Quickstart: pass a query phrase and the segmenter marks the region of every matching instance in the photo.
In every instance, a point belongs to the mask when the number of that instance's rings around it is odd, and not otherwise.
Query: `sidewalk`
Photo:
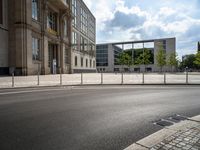
[[[165,128],[141,140],[133,144],[124,150],[200,150],[200,116],[196,116],[187,120]]]

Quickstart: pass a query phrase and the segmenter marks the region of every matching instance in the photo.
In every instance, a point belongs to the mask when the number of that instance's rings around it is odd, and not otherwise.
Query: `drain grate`
[[[170,126],[181,121],[189,119],[187,117],[176,114],[176,115],[171,116],[167,118],[158,120],[159,121],[154,122],[155,125],[158,125],[163,127],[168,126]]]
[[[171,117],[171,118],[175,120],[180,121],[187,120],[188,118],[184,116],[178,115],[177,114]]]
[[[162,120],[155,123],[155,124],[163,127],[168,126],[174,125],[173,124],[173,123],[169,121],[165,120]]]

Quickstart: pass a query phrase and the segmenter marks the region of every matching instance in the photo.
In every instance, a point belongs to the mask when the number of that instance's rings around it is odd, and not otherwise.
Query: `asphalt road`
[[[170,116],[174,114],[178,114],[190,117],[200,114],[200,86],[112,86],[98,87],[66,87],[17,89],[0,90],[0,150],[121,150],[140,139],[157,131],[163,127],[152,124],[156,120]]]

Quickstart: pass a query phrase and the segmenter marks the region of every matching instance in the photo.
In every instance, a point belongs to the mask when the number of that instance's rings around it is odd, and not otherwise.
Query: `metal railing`
[[[163,72],[165,73],[88,73],[72,74],[68,74],[46,75],[40,75],[40,73],[39,73],[35,76],[16,76],[15,77],[14,72],[11,77],[0,77],[0,88],[21,87],[42,86],[51,86],[78,85],[107,85],[112,84],[125,85],[129,84],[130,85],[134,85],[155,84],[165,85],[172,84],[182,84],[186,85],[193,84],[200,84],[200,73],[191,73],[187,72],[181,73],[167,73]]]

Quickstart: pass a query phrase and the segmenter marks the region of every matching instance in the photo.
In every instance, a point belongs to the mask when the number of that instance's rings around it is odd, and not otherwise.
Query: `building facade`
[[[96,72],[96,26],[96,22],[95,18],[90,11],[86,6],[82,0],[72,0],[72,13],[74,17],[73,21],[72,22],[72,69],[74,73],[87,72]]]
[[[7,0],[0,0],[0,75],[4,74],[8,74],[9,72],[8,64],[9,66],[8,57],[8,33],[9,35],[8,30],[8,16],[7,18],[8,14],[7,15],[8,11],[8,5]]]
[[[0,66],[1,74],[5,74],[14,72],[17,75],[32,75],[40,73],[43,74],[68,73],[74,73],[74,60],[73,37],[74,39],[73,32],[74,28],[71,24],[76,20],[77,24],[81,24],[81,20],[77,19],[73,12],[74,0],[15,0],[0,0],[0,7],[3,7],[2,12],[0,12],[0,33],[1,31],[0,37],[3,41],[4,45],[0,45]],[[82,9],[89,11],[82,1],[82,0],[79,1],[84,5],[84,7],[76,8],[78,13]],[[82,29],[78,26],[76,26],[78,30]],[[93,43],[95,46],[95,39]],[[90,55],[88,53],[88,60]]]
[[[126,71],[137,72],[141,72],[145,71],[154,72],[160,71],[160,69],[157,65],[156,55],[160,48],[161,46],[164,51],[165,51],[167,56],[171,53],[175,53],[176,51],[176,39],[174,38],[168,38],[164,39],[155,39],[151,40],[137,41],[123,42],[115,43],[97,44],[96,48],[97,68],[98,72],[122,72]],[[145,51],[143,50],[148,50],[150,55],[151,63],[147,65],[135,65],[130,67],[126,66],[119,65],[118,61],[119,54],[120,54],[124,51],[128,52],[131,56],[133,62],[135,62],[137,57],[142,53]],[[162,71],[171,71],[171,67],[165,66]]]

